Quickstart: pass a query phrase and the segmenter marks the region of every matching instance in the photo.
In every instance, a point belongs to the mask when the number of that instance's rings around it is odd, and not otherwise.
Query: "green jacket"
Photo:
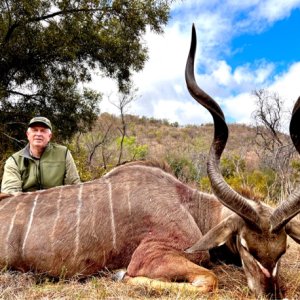
[[[1,187],[1,192],[10,194],[18,192],[25,192],[51,188],[52,187],[68,184],[75,184],[81,182],[72,156],[70,152],[65,146],[49,143],[40,159],[36,159],[31,156],[29,150],[29,144],[24,148],[7,159],[5,164],[3,177]]]

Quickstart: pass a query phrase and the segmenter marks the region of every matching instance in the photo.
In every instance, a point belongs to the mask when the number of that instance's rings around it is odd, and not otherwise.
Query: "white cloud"
[[[144,70],[134,76],[134,81],[139,88],[145,91],[152,89],[155,84],[165,81],[171,82],[177,79],[184,69],[189,45],[189,37],[182,33],[178,27],[178,23],[171,27],[167,27],[163,36],[148,32],[145,37],[149,50],[149,59],[145,66]]]
[[[300,87],[297,83],[300,77],[300,62],[294,64],[284,73],[276,77],[275,81],[271,85],[264,87],[267,89],[274,92],[278,93],[281,98],[284,102],[284,111],[291,111],[296,101],[300,95]],[[229,116],[236,120],[240,123],[245,123],[247,124],[252,123],[251,113],[256,109],[255,102],[255,97],[250,93],[241,93],[234,97],[230,97],[223,99],[219,101],[222,105],[225,115]],[[288,126],[289,121],[284,125]]]
[[[191,101],[185,102],[173,100],[166,100],[162,99],[162,100],[157,101],[154,111],[154,115],[159,119],[166,119],[171,122],[176,122],[179,118],[192,121],[189,124],[213,122],[212,119],[205,109],[203,108],[196,102]]]
[[[235,81],[238,85],[242,85],[247,84],[247,88],[249,86],[248,83],[251,83],[253,87],[254,86],[259,85],[263,85],[272,73],[274,69],[274,68],[273,64],[267,64],[263,62],[262,63],[255,66],[254,65],[255,68],[249,64],[237,67],[234,72],[233,76]]]
[[[234,97],[230,97],[222,100],[222,105],[227,122],[233,120],[231,119],[238,120],[238,123],[248,124],[252,123],[252,119],[251,115],[255,108],[255,100],[254,96],[251,95],[253,94],[246,93],[242,93]]]
[[[220,84],[225,85],[229,85],[232,80],[232,76],[231,72],[232,70],[230,66],[224,61],[220,61],[219,64],[218,68],[212,73],[213,76]]]
[[[278,93],[285,101],[285,105],[286,109],[291,110],[294,104],[300,95],[300,87],[299,83],[300,73],[300,62],[294,63],[296,64],[291,65],[289,69],[284,73],[276,77],[274,83],[269,86],[269,89],[273,91]]]
[[[260,1],[257,11],[257,16],[263,18],[267,19],[270,23],[271,22],[277,21],[289,16],[292,9],[299,8],[300,6],[300,1],[298,0],[270,0],[268,1]]]

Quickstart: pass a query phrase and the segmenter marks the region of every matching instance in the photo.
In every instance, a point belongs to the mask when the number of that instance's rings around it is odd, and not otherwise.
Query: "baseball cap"
[[[52,130],[52,126],[50,120],[44,117],[40,116],[39,117],[35,117],[31,119],[28,125],[28,127],[30,127],[34,125],[34,124],[38,124],[39,123],[44,125],[50,129],[51,130]]]

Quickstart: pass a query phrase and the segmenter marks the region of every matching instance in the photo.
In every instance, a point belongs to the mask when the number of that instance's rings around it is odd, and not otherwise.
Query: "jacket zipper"
[[[38,186],[38,190],[42,190],[41,176],[40,161],[41,160],[37,160],[36,163],[36,175]]]

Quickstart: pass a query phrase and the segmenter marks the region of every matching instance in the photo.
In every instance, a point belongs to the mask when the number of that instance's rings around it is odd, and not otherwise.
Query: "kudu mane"
[[[169,164],[165,161],[152,159],[151,160],[147,160],[129,161],[124,163],[123,166],[131,166],[136,165],[147,166],[151,167],[158,168],[172,175],[174,175],[173,171]]]

